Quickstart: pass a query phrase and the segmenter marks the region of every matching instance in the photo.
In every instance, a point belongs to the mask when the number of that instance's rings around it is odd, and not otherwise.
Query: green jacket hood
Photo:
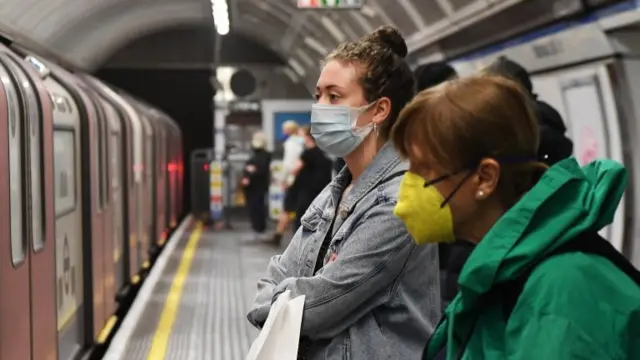
[[[487,292],[496,284],[515,278],[524,272],[531,264],[584,231],[598,231],[612,222],[617,207],[626,188],[628,179],[626,169],[620,164],[611,160],[597,160],[581,168],[575,159],[571,157],[560,162],[548,169],[535,186],[521,198],[519,202],[506,212],[477,246],[467,261],[459,278],[460,291],[453,312],[462,312],[473,307],[479,296]]]

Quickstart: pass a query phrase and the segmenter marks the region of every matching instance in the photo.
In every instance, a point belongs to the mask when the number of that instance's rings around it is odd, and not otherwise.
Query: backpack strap
[[[528,268],[525,272],[515,279],[498,285],[492,292],[502,295],[503,313],[506,321],[508,320],[529,278],[536,267],[544,261],[554,256],[566,253],[575,252],[579,252],[601,256],[611,261],[617,267],[628,276],[640,287],[640,272],[621,254],[616,250],[610,242],[603,238],[596,232],[586,232],[562,245],[545,256]]]

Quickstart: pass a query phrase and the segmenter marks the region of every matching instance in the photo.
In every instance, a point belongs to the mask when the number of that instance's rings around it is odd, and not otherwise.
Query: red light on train
[[[204,164],[204,171],[209,171],[209,164]]]
[[[175,172],[178,168],[178,166],[174,163],[169,163],[167,166],[167,170],[170,172]]]

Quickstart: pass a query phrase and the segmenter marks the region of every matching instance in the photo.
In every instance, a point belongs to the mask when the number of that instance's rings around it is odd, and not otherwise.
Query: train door
[[[170,205],[167,210],[168,222],[169,228],[174,228],[176,223],[177,203],[177,198],[176,200],[178,182],[179,166],[177,159],[177,148],[176,137],[174,133],[173,125],[168,130],[169,142],[167,149],[170,166],[169,167],[169,187],[167,193],[167,200]]]
[[[140,216],[137,205],[139,174],[140,128],[138,114],[129,103],[114,91],[103,83],[85,74],[84,78],[104,95],[109,98],[119,115],[120,133],[119,141],[121,146],[117,151],[111,148],[112,156],[116,156],[121,160],[119,168],[121,182],[118,188],[121,194],[116,196],[122,199],[122,206],[123,243],[122,248],[124,255],[123,266],[126,279],[130,279],[133,284],[137,284],[138,280],[136,273],[140,266],[138,258],[139,251],[138,220]]]
[[[107,160],[106,166],[109,168],[110,181],[108,183],[110,190],[109,198],[110,196],[111,219],[110,223],[112,228],[111,234],[113,250],[113,267],[115,270],[115,292],[119,291],[124,284],[124,261],[123,254],[124,238],[123,225],[124,221],[123,212],[123,201],[121,188],[122,180],[122,148],[123,146],[120,115],[114,107],[109,103],[105,101],[103,104],[108,124],[108,135],[106,138],[108,143]]]
[[[143,245],[144,241],[143,214],[144,209],[142,195],[144,194],[143,181],[143,162],[144,140],[144,135],[141,118],[136,112],[132,119],[133,135],[133,173],[134,189],[132,198],[134,207],[133,212],[135,215],[135,233],[134,237],[135,253],[135,267],[132,268],[132,271],[137,271],[141,266],[144,260],[144,249]]]
[[[0,172],[0,188],[2,198],[6,200],[1,203],[2,213],[0,217],[2,244],[0,264],[0,286],[6,291],[0,298],[0,335],[4,341],[0,349],[0,359],[28,359],[32,358],[30,325],[32,320],[29,307],[30,295],[27,236],[24,230],[24,215],[25,211],[23,195],[23,143],[22,112],[18,87],[3,59],[0,63],[0,133],[3,137],[0,141],[0,164],[2,168]]]
[[[100,202],[103,215],[103,240],[102,249],[104,269],[103,272],[105,317],[104,321],[107,322],[107,317],[115,311],[115,296],[116,292],[115,281],[116,266],[113,255],[115,250],[116,243],[113,241],[118,239],[116,234],[114,234],[115,220],[112,201],[112,189],[111,178],[112,180],[110,161],[110,145],[111,127],[114,121],[113,118],[117,116],[112,106],[105,101],[92,90],[86,89],[90,93],[95,104],[99,111],[99,117],[98,136],[100,163],[98,174],[101,200]]]
[[[155,190],[155,182],[153,176],[154,171],[153,160],[153,154],[154,134],[148,118],[143,116],[142,119],[144,138],[144,150],[143,181],[145,190],[143,196],[144,200],[143,204],[145,242],[144,246],[145,256],[145,262],[148,258],[149,252],[151,248],[151,243],[154,232],[153,221],[155,211],[153,211],[153,198]]]
[[[177,200],[178,208],[178,216],[184,215],[184,193],[184,159],[182,139],[179,129],[177,132],[179,136],[178,140],[176,141],[177,145],[177,160],[179,163],[178,188],[177,192],[178,198],[178,202]],[[173,227],[177,226],[177,217],[174,221]]]
[[[607,71],[612,62],[597,62],[581,66],[557,71],[538,76],[533,78],[534,87],[542,100],[547,101],[559,111],[565,121],[567,128],[567,134],[572,140],[574,144],[574,155],[580,164],[584,165],[598,158],[609,158],[624,164],[623,147],[621,140],[620,123],[610,77]],[[602,236],[608,239],[619,251],[623,250],[625,223],[625,198],[623,198],[614,218],[613,223],[601,231]]]
[[[56,264],[55,268],[56,290],[58,346],[58,359],[71,359],[81,350],[85,343],[85,318],[83,290],[84,283],[83,250],[83,219],[81,160],[81,138],[79,110],[69,92],[52,78],[46,78],[45,83],[53,104],[53,145],[56,253]]]
[[[168,231],[171,227],[171,211],[174,205],[171,198],[171,194],[173,183],[174,170],[175,166],[171,154],[172,141],[171,130],[170,124],[168,124],[165,133],[166,139],[165,137],[163,153],[166,160],[166,185],[165,190],[163,195],[165,199],[165,207],[164,216],[166,227],[165,232],[165,236],[163,240],[163,244],[166,240],[168,235]]]
[[[86,344],[96,340],[106,321],[105,297],[104,228],[105,212],[101,210],[100,197],[100,148],[97,138],[99,133],[98,110],[96,105],[77,78],[62,68],[52,63],[46,62],[46,66],[51,68],[51,77],[62,86],[70,96],[78,110],[80,122],[79,130],[80,158],[81,165],[79,167],[81,194],[78,201],[83,204],[82,219],[83,260],[88,276],[84,280],[84,295],[87,305],[84,309],[86,322],[84,327]]]
[[[157,238],[155,239],[159,247],[163,246],[166,233],[166,229],[169,224],[167,220],[165,210],[168,206],[166,199],[166,190],[168,186],[166,150],[165,151],[167,139],[166,136],[166,126],[162,118],[157,118],[156,137],[156,141],[157,147],[155,152],[156,158],[156,169],[157,175],[155,178],[157,185],[157,192],[153,195],[157,198],[158,206],[156,212],[157,226],[156,224],[157,234]]]
[[[15,76],[16,83],[20,85],[24,123],[23,180],[24,193],[26,197],[26,233],[29,239],[27,250],[29,254],[30,275],[31,336],[32,359],[56,358],[56,345],[55,284],[51,273],[55,266],[54,217],[52,210],[54,204],[52,179],[53,171],[51,150],[52,146],[52,124],[51,101],[37,73],[15,55],[7,52],[3,54],[7,65]],[[38,326],[32,325],[35,318]]]

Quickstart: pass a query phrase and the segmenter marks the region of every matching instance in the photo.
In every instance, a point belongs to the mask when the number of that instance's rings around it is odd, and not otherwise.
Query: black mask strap
[[[469,171],[462,180],[458,183],[454,189],[444,200],[441,204],[440,208],[444,208],[444,207],[460,189],[468,179],[472,178],[471,177],[474,173],[473,171]]]
[[[473,169],[478,166],[469,166],[462,170],[444,175],[430,181],[424,182],[424,188],[434,185],[443,181],[464,171],[468,171],[467,175],[458,183],[454,189],[444,200],[441,205],[441,209],[445,206],[460,189],[464,184],[474,173]],[[537,161],[537,157],[525,156],[503,156],[495,158],[500,164],[509,165],[519,164]]]

